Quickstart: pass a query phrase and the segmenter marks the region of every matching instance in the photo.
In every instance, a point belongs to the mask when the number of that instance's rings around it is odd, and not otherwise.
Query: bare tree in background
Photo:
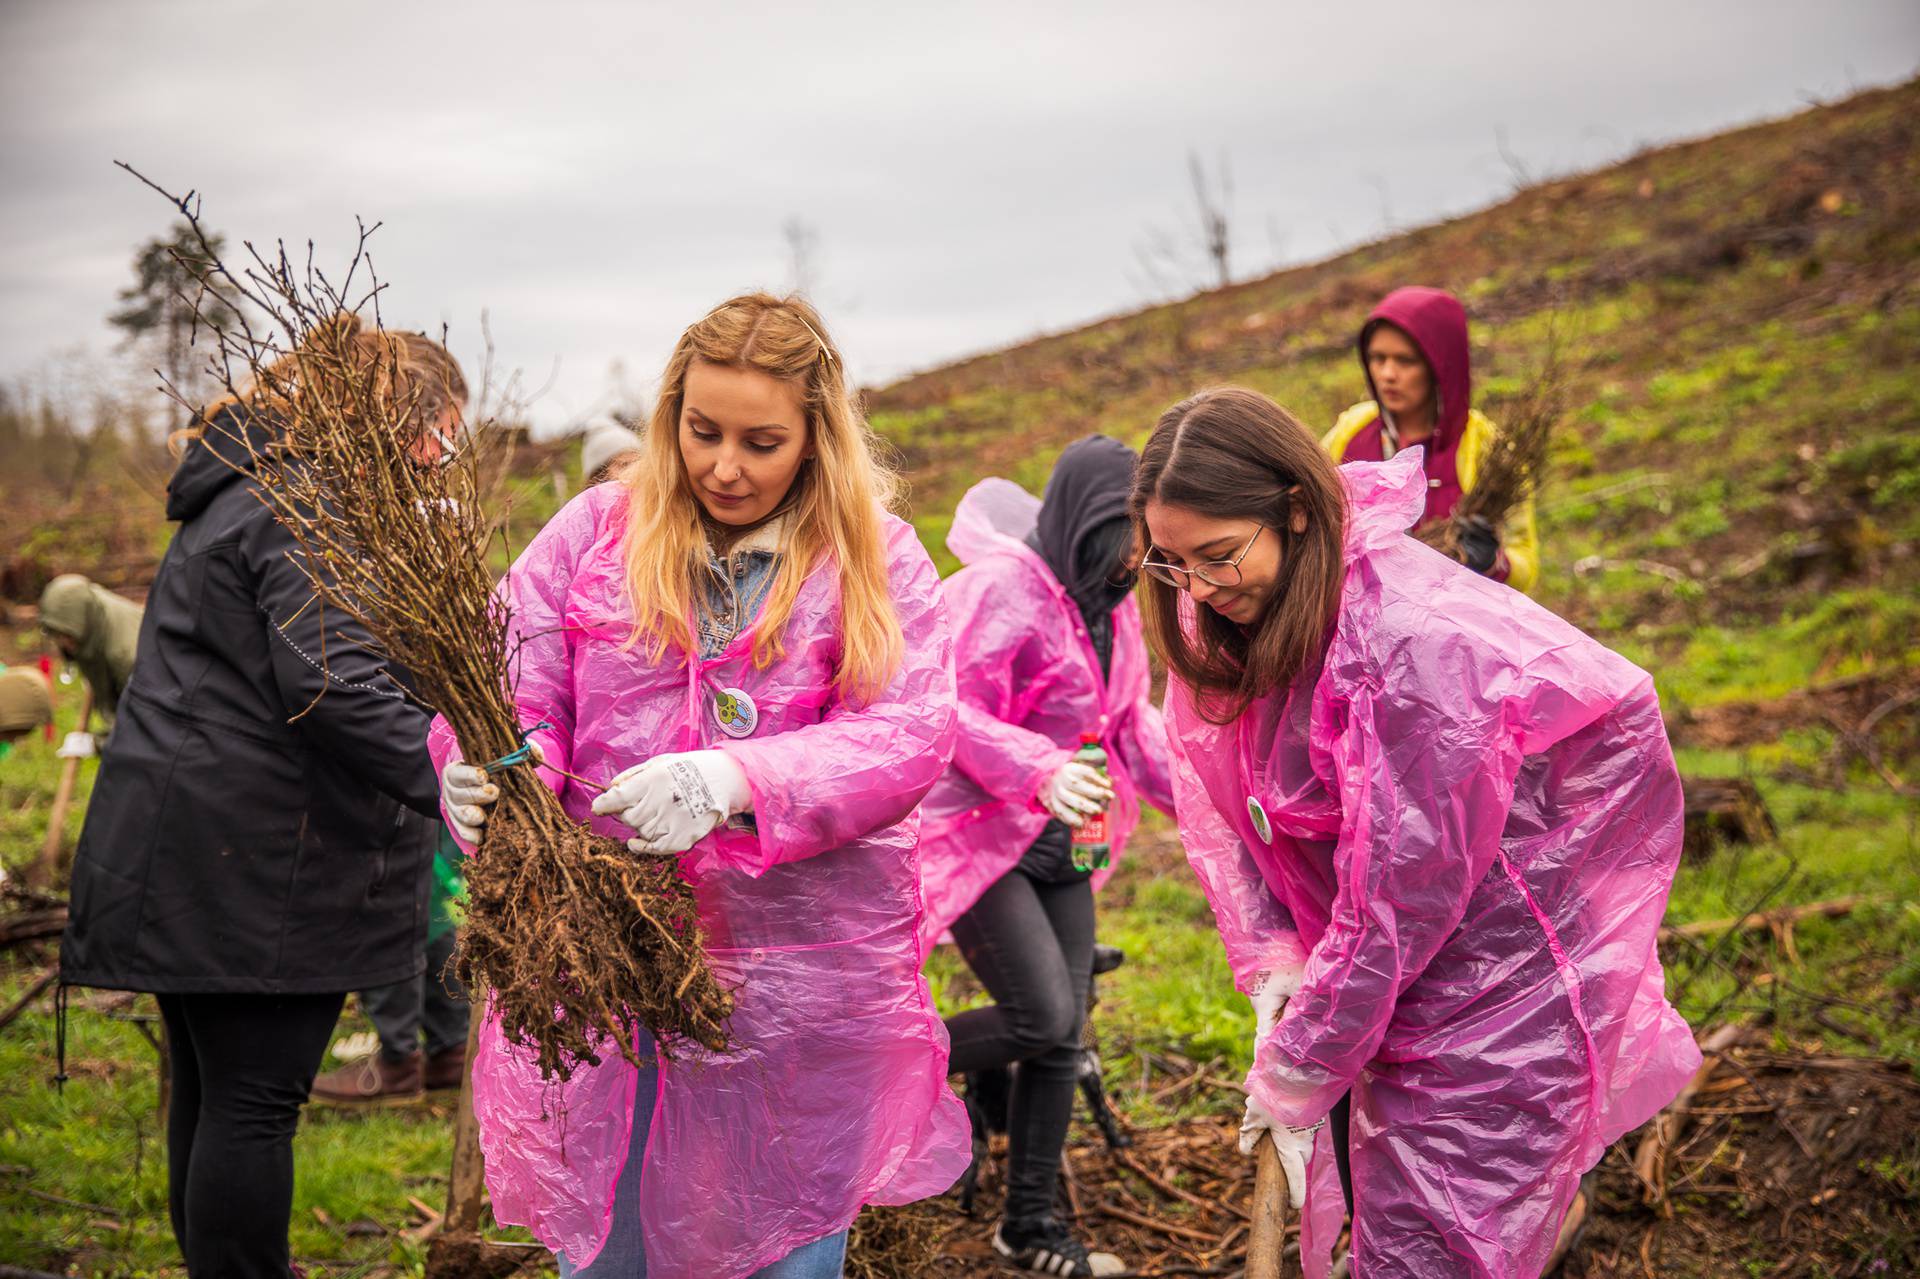
[[[1230,262],[1231,240],[1230,208],[1233,197],[1231,170],[1224,150],[1219,155],[1211,189],[1204,165],[1197,151],[1189,151],[1189,168],[1193,186],[1201,245],[1215,272],[1218,287],[1224,288],[1232,282]]]
[[[1510,146],[1506,126],[1498,125],[1495,129],[1496,149],[1509,174],[1512,190],[1518,192],[1534,185],[1539,179],[1531,167]]]
[[[129,345],[145,341],[155,344],[160,373],[176,394],[192,401],[195,384],[205,380],[193,362],[195,340],[211,326],[229,327],[236,317],[236,291],[213,276],[209,268],[224,246],[224,236],[209,232],[204,247],[189,224],[180,221],[166,237],[156,237],[140,247],[134,259],[135,282],[117,295],[123,307],[108,316],[109,323],[120,329]]]
[[[1390,185],[1385,177],[1376,173],[1366,173],[1361,175],[1364,181],[1375,190],[1378,201],[1381,220],[1381,232],[1382,237],[1394,235],[1397,225],[1393,209]]]
[[[782,232],[788,246],[789,260],[789,285],[792,292],[808,297],[813,296],[817,282],[816,276],[819,242],[818,230],[799,216],[792,216],[782,223]]]
[[[1177,232],[1155,225],[1147,226],[1133,248],[1140,276],[1136,281],[1150,293],[1169,298],[1209,288],[1224,288],[1233,282],[1232,262],[1234,190],[1230,164],[1224,151],[1220,153],[1211,175],[1198,150],[1188,152],[1188,169],[1194,202],[1192,223]],[[1271,222],[1268,227],[1270,240],[1276,234]]]

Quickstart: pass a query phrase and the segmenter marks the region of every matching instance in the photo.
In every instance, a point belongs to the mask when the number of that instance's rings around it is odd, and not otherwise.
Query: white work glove
[[[83,731],[73,731],[66,734],[55,756],[64,759],[83,759],[93,757],[96,753],[96,741],[91,733]]]
[[[752,808],[751,790],[745,773],[729,755],[717,749],[656,756],[619,774],[591,806],[594,813],[613,816],[635,831],[636,838],[626,841],[629,849],[640,854],[671,855],[686,851],[728,818]]]
[[[1292,1209],[1298,1210],[1303,1206],[1307,1180],[1306,1165],[1321,1123],[1303,1127],[1295,1127],[1277,1122],[1255,1097],[1249,1094],[1239,1138],[1239,1149],[1243,1155],[1253,1155],[1262,1132],[1271,1134],[1288,1185]]]
[[[1302,970],[1297,968],[1263,970],[1254,974],[1251,984],[1252,990],[1248,996],[1256,1014],[1256,1046],[1263,1041],[1277,1024],[1289,997],[1298,989],[1302,979]]]
[[[1110,780],[1094,767],[1081,761],[1070,759],[1043,784],[1038,793],[1039,804],[1052,816],[1070,827],[1077,829],[1085,823],[1087,817],[1106,808],[1115,796]]]
[[[499,789],[482,769],[456,759],[447,764],[441,773],[441,788],[444,813],[457,836],[466,843],[478,844],[491,807],[499,798]]]

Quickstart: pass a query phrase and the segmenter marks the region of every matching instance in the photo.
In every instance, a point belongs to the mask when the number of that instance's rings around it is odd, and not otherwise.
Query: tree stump
[[[1701,778],[1683,777],[1684,805],[1683,859],[1689,861],[1705,857],[1721,843],[1759,844],[1770,841],[1776,836],[1776,828],[1762,797],[1752,782],[1743,778]]]

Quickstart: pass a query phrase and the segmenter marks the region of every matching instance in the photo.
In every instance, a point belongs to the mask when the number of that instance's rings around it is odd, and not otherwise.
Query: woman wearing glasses
[[[993,1244],[1012,1264],[1064,1277],[1113,1273],[1122,1267],[1110,1253],[1090,1253],[1053,1214],[1054,1188],[1072,1108],[1094,940],[1093,883],[1106,877],[1106,859],[1075,839],[1090,814],[1106,810],[1109,855],[1117,856],[1138,819],[1138,796],[1173,812],[1164,722],[1151,699],[1147,655],[1126,563],[1133,544],[1127,505],[1137,455],[1115,439],[1092,435],[1064,449],[1040,501],[1006,480],[989,479],[971,489],[957,510],[947,544],[966,565],[943,585],[956,642],[960,720],[953,764],[924,801],[921,861],[928,944],[947,929],[996,1003],[948,1018],[952,1071],[975,1072],[1017,1064],[1008,1101],[1009,1167],[1006,1207]],[[1085,734],[1095,735],[1107,754],[1105,772],[1073,758]]]
[[[1422,515],[1426,485],[1416,455],[1336,469],[1303,426],[1263,395],[1228,388],[1200,394],[1167,410],[1145,446],[1130,505],[1147,547],[1146,630],[1171,669],[1167,702],[1182,839],[1215,912],[1238,988],[1251,997],[1258,1020],[1242,1147],[1270,1131],[1305,1217],[1303,1253],[1322,1274],[1341,1222],[1342,1194],[1352,1209],[1354,1272],[1370,1276],[1538,1276],[1580,1182],[1609,1144],[1669,1102],[1700,1061],[1689,1029],[1665,1001],[1655,939],[1680,847],[1681,795],[1649,676],[1548,612],[1403,535]]]

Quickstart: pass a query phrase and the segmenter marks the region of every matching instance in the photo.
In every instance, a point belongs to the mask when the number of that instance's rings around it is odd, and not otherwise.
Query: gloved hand
[[[1088,816],[1104,809],[1113,800],[1114,792],[1110,780],[1097,769],[1081,761],[1070,759],[1041,786],[1037,797],[1040,804],[1048,813],[1071,828],[1078,828],[1084,824]]]
[[[1253,1155],[1262,1132],[1270,1133],[1289,1187],[1291,1206],[1297,1210],[1303,1206],[1307,1181],[1306,1165],[1321,1123],[1303,1127],[1295,1127],[1277,1122],[1257,1099],[1249,1095],[1240,1131],[1239,1148],[1243,1155]]]
[[[447,764],[441,773],[441,788],[444,812],[456,835],[469,844],[478,844],[491,806],[499,798],[499,789],[482,769],[456,759]],[[538,757],[538,746],[533,749]]]
[[[1279,1020],[1289,996],[1299,987],[1299,974],[1276,974],[1271,971],[1263,971],[1255,975],[1249,997],[1256,1015],[1256,1044],[1266,1039]]]
[[[1498,560],[1501,544],[1498,533],[1483,516],[1471,516],[1458,521],[1456,536],[1457,549],[1462,563],[1477,573],[1485,574],[1493,569]]]
[[[55,756],[64,759],[83,759],[93,757],[96,753],[96,741],[91,733],[83,731],[73,731],[66,734]]]
[[[591,809],[598,814],[612,814],[635,831],[636,837],[627,841],[628,848],[637,853],[669,855],[687,851],[725,820],[752,807],[752,793],[745,773],[731,757],[718,749],[656,756],[617,775],[606,791],[596,798]]]

